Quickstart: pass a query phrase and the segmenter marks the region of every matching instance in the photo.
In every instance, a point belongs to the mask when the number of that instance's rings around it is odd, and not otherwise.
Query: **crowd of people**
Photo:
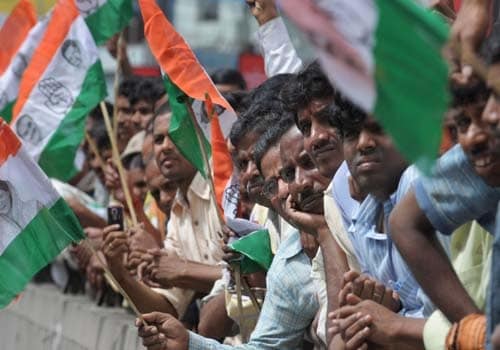
[[[354,105],[333,86],[318,61],[303,62],[294,48],[273,0],[246,0],[259,25],[258,34],[268,79],[250,91],[238,71],[223,68],[210,76],[239,116],[230,131],[228,143],[238,178],[240,197],[238,217],[266,228],[274,257],[269,269],[241,275],[244,288],[238,282],[240,257],[228,245],[240,234],[222,223],[210,194],[211,184],[179,151],[168,135],[172,114],[162,80],[124,75],[114,105],[106,105],[111,116],[115,108],[116,137],[139,225],[133,225],[101,111],[97,108],[87,119],[86,140],[82,147],[86,161],[80,175],[69,184],[54,182],[84,227],[87,236],[98,252],[98,257],[83,244],[72,247],[35,279],[43,281],[65,273],[61,287],[72,293],[86,293],[102,306],[131,307],[119,292],[124,291],[142,315],[137,321],[138,333],[147,349],[445,349],[500,349],[500,332],[494,329],[500,322],[500,249],[500,230],[496,226],[500,179],[500,110],[498,76],[499,42],[492,0],[462,0],[461,9],[454,15],[452,2],[440,1],[437,7],[452,23],[452,39],[462,45],[462,55],[446,53],[451,63],[449,83],[452,100],[443,122],[443,144],[431,174],[426,174],[405,159],[377,119]],[[106,215],[110,202],[123,204],[126,228],[107,224]],[[477,75],[466,61],[469,54],[480,55],[488,64],[488,75]],[[105,278],[102,260],[117,281]]]

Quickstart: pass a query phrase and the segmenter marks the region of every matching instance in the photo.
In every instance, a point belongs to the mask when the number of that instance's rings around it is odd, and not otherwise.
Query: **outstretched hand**
[[[189,333],[177,319],[170,315],[158,312],[155,312],[147,314],[143,314],[141,319],[136,319],[136,327],[138,327],[138,335],[142,338],[143,344],[148,350],[187,350],[189,343]],[[147,323],[147,327],[144,323],[143,319]]]

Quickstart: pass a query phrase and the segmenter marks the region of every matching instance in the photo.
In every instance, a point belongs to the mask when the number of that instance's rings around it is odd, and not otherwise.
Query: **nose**
[[[315,151],[319,149],[325,145],[328,141],[328,136],[323,128],[318,125],[318,123],[313,122],[311,126],[311,133],[309,138],[310,140],[310,147],[312,151]]]
[[[365,130],[361,130],[361,131],[358,138],[357,149],[360,151],[364,151],[371,150],[375,148],[376,148],[376,142],[374,136],[373,138],[373,134]]]
[[[479,125],[474,122],[470,124],[464,139],[463,142],[468,148],[473,149],[484,149],[484,146],[488,144],[489,138],[489,134],[481,124]]]
[[[304,191],[304,190],[312,188],[312,182],[309,176],[308,175],[309,171],[305,170],[300,167],[296,167],[295,178],[295,182],[294,180],[296,190],[299,191]]]
[[[131,117],[131,120],[135,127],[136,126],[140,126],[141,124],[141,113],[137,110],[135,111],[134,111]]]
[[[162,152],[169,152],[174,150],[175,149],[175,145],[172,141],[168,135],[165,135],[163,142],[161,145],[161,148]]]

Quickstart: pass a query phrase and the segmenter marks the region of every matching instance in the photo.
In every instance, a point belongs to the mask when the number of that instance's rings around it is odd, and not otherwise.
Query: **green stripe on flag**
[[[9,124],[12,118],[12,111],[15,104],[16,100],[13,101],[8,103],[0,112],[0,117],[4,119]]]
[[[207,176],[202,153],[193,122],[191,118],[185,101],[190,101],[186,95],[164,74],[164,82],[168,96],[169,102],[172,112],[169,129],[169,136],[181,154],[206,178]],[[205,142],[205,148],[208,152],[210,158],[211,150],[210,144],[204,135],[202,135]]]
[[[375,37],[376,41],[374,50],[376,66],[375,78],[377,91],[377,99],[374,112],[375,116],[393,138],[398,148],[407,159],[418,164],[425,169],[428,169],[438,154],[442,131],[442,121],[449,102],[448,83],[448,67],[441,54],[441,50],[446,42],[448,34],[447,27],[440,18],[420,7],[410,0],[377,0],[379,19]]]
[[[115,34],[123,30],[128,24],[133,14],[132,0],[107,0],[99,9],[85,18],[87,24],[97,45],[103,44]]]
[[[59,199],[51,208],[43,208],[37,215],[9,245],[0,257],[0,308],[5,307],[23,290],[25,286],[39,270],[52,261],[69,244],[85,238],[78,221],[71,209],[66,204],[63,199]]]
[[[77,98],[72,108],[64,118],[44,149],[40,157],[38,162],[40,166],[49,177],[56,178],[63,181],[67,181],[77,174],[77,170],[74,164],[75,156],[78,148],[84,136],[84,132],[85,124],[88,113],[104,99],[106,95],[106,89],[103,70],[100,61],[96,61],[89,69],[81,88],[81,93]]]

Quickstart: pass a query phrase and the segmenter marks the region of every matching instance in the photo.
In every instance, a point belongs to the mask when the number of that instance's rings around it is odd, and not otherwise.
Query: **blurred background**
[[[257,23],[250,13],[244,0],[156,0],[179,32],[191,46],[202,64],[209,73],[218,68],[236,68],[242,72],[250,89],[262,82],[265,78],[263,61],[256,43]],[[161,74],[144,40],[142,18],[137,4],[134,0],[134,16],[125,32],[128,56],[135,73],[139,75],[155,76]],[[116,64],[114,59],[110,56],[105,47],[100,47],[101,58],[111,92]],[[311,57],[311,51],[295,30],[287,23],[295,46],[300,56],[306,60]],[[16,0],[0,0],[0,25],[18,1]],[[46,14],[57,0],[32,0],[40,16]]]

